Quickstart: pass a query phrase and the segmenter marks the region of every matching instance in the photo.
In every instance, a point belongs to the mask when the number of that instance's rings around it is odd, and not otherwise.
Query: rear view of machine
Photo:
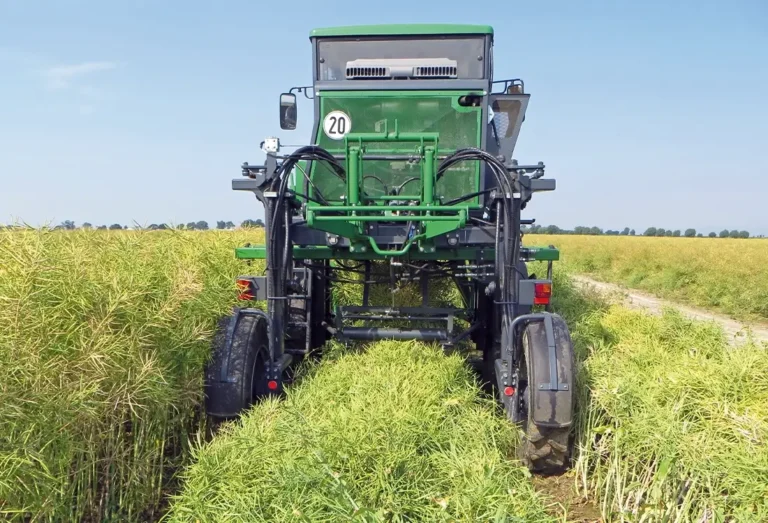
[[[265,208],[266,245],[237,248],[236,255],[242,260],[266,259],[266,275],[243,275],[238,280],[243,300],[266,302],[265,310],[244,306],[222,320],[206,376],[207,413],[218,418],[234,417],[267,394],[280,394],[292,363],[320,350],[331,337],[347,342],[386,339],[418,339],[451,347],[472,342],[483,354],[482,373],[510,420],[525,432],[519,456],[533,471],[556,472],[567,465],[574,406],[574,354],[567,324],[549,308],[552,292],[552,263],[559,258],[557,249],[523,247],[521,240],[522,212],[536,192],[555,190],[555,180],[544,178],[544,163],[521,165],[512,157],[530,97],[520,79],[493,80],[493,28],[467,25],[385,25],[320,29],[310,32],[314,76],[311,85],[295,87],[280,96],[279,112],[282,129],[297,128],[299,96],[312,103],[314,112],[311,143],[285,151],[276,137],[264,140],[265,165],[242,165],[242,178],[233,181],[232,188],[253,193]],[[392,281],[419,282],[423,303],[405,307],[370,305],[370,290],[383,266]],[[357,282],[364,287],[360,304],[334,307],[333,286],[336,281]],[[430,288],[447,283],[457,286],[462,307],[430,305]],[[526,261],[547,261],[546,278],[528,277]]]

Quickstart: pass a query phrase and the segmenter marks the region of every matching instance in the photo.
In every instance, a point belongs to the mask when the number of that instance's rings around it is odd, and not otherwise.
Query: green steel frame
[[[313,29],[310,33],[310,38],[325,37],[375,36],[430,35],[472,34],[493,35],[494,31],[490,25],[446,24],[383,24],[381,25],[363,25],[340,27],[321,28]]]

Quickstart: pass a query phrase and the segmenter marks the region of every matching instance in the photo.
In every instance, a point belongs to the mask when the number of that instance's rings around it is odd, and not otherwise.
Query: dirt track
[[[632,290],[613,284],[600,282],[584,276],[573,276],[574,283],[585,289],[591,288],[605,295],[611,296],[630,308],[645,310],[654,314],[660,315],[665,308],[673,308],[678,310],[687,317],[699,321],[714,321],[722,326],[731,343],[736,344],[747,340],[747,331],[749,330],[754,340],[768,345],[768,324],[743,324],[724,315],[667,301],[636,290]]]

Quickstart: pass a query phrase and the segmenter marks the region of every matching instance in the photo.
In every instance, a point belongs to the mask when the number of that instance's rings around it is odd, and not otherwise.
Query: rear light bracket
[[[250,301],[262,301],[267,299],[267,293],[266,276],[239,276],[237,279],[240,295],[240,299]]]
[[[519,284],[518,303],[521,305],[548,305],[551,299],[551,280],[541,279],[520,279]],[[540,292],[547,287],[550,291],[548,294]],[[539,292],[536,291],[538,287]]]

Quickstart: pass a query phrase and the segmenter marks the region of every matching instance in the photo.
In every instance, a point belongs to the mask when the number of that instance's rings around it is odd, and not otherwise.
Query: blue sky
[[[310,103],[299,104],[299,130],[280,132],[277,103],[280,92],[311,81],[309,30],[315,27],[366,23],[459,22],[492,24],[496,30],[496,77],[523,77],[532,99],[515,155],[521,163],[545,161],[549,175],[558,179],[558,191],[537,196],[525,213],[542,224],[645,228],[747,229],[754,234],[768,234],[768,5],[765,1],[591,2],[506,2],[483,4],[451,0],[366,2],[138,1],[105,2],[65,0],[44,2],[0,0],[0,221],[59,222],[66,219],[97,224],[240,220],[264,215],[253,196],[231,190],[230,180],[239,176],[239,164],[263,160],[258,144],[272,134],[293,145],[309,139]]]

